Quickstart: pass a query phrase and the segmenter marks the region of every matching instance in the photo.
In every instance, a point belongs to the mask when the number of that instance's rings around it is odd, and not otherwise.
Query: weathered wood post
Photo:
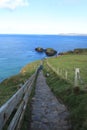
[[[80,70],[81,69],[77,68],[75,70],[75,86],[78,86],[78,82],[80,75]]]
[[[67,81],[68,77],[68,73],[69,72],[65,71],[65,78]]]
[[[62,77],[62,68],[60,72],[60,73]]]

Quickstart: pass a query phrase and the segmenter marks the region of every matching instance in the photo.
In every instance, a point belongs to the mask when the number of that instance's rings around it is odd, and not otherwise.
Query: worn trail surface
[[[44,72],[40,71],[37,79],[36,86],[35,95],[32,100],[32,110],[31,129],[29,130],[69,130],[70,126],[68,120],[67,121],[69,114],[65,106],[59,102],[53,94],[50,89],[46,83],[45,76],[44,78],[43,73]]]

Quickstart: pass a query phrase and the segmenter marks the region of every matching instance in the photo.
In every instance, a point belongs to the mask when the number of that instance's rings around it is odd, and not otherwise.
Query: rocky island
[[[44,48],[39,47],[34,49],[36,50],[34,51],[41,52],[39,53],[43,52],[48,56],[53,56],[57,54],[57,51],[52,48],[42,49]]]
[[[34,49],[38,52],[44,52],[44,49],[40,47]]]

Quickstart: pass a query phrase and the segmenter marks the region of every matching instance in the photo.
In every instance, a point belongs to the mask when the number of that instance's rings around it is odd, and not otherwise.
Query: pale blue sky
[[[0,34],[4,33],[5,34],[51,34],[68,33],[76,33],[87,34],[87,0],[0,0]]]

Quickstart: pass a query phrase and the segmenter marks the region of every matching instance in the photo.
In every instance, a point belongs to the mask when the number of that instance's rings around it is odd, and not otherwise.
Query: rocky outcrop
[[[38,52],[44,52],[44,49],[39,47],[34,49]]]
[[[53,56],[57,54],[57,51],[51,48],[47,48],[45,51],[46,55],[49,56]]]
[[[57,54],[57,51],[51,48],[44,49],[40,47],[34,49],[38,52],[46,52],[44,53],[48,56],[53,56]]]

